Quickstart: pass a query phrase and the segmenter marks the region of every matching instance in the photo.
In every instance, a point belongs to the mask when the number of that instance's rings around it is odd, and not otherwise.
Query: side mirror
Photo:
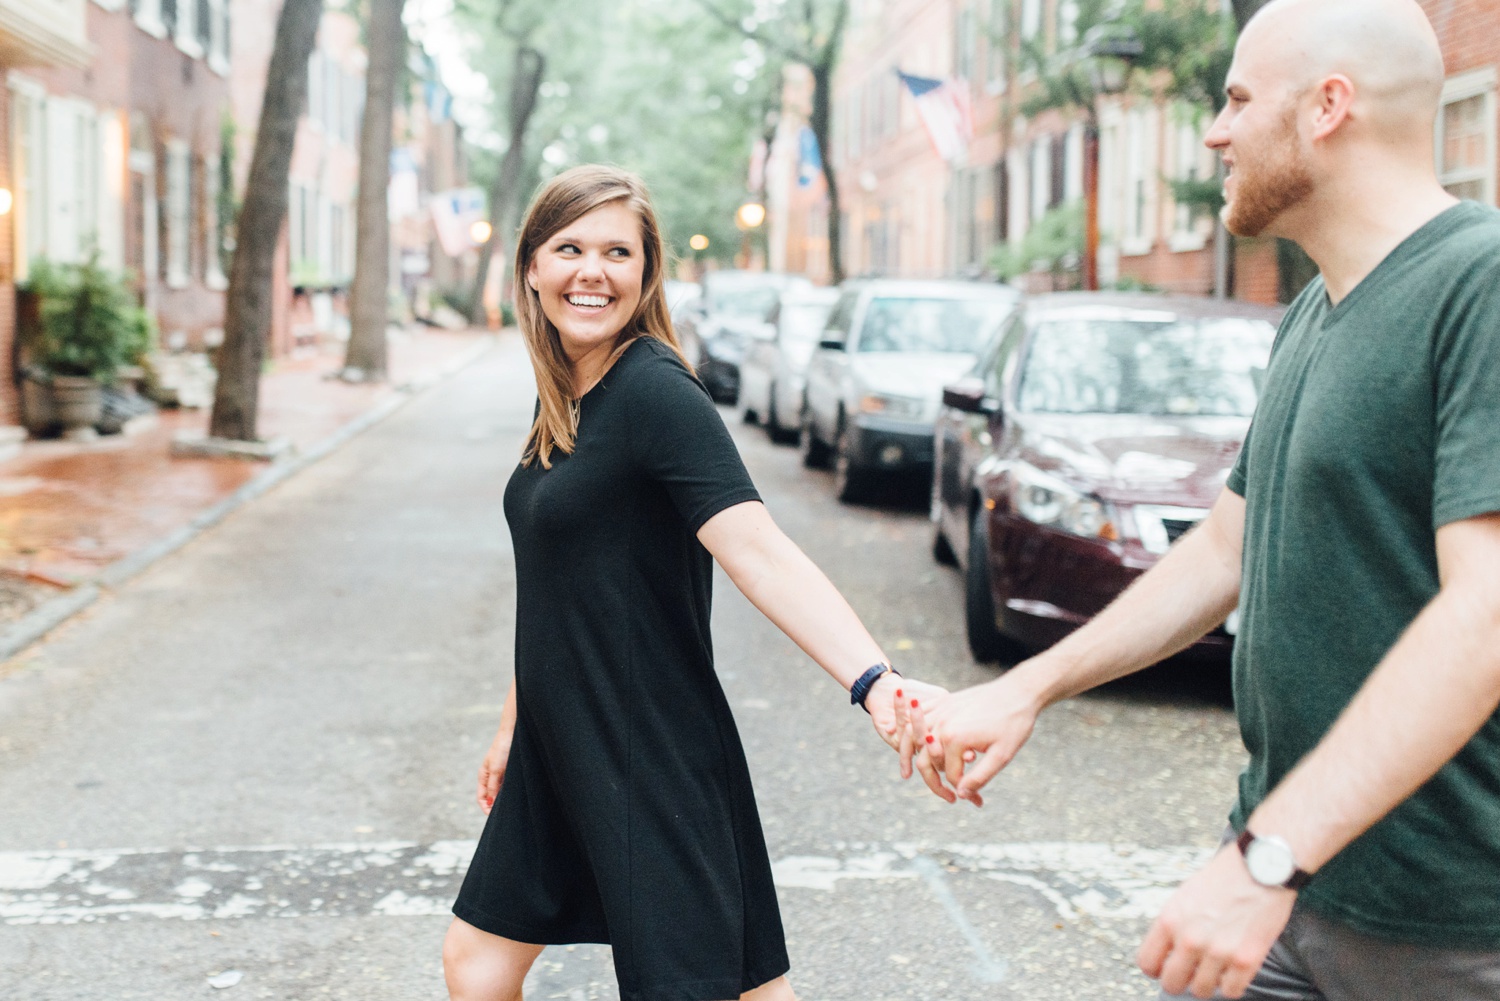
[[[818,344],[820,349],[839,351],[845,350],[846,344],[845,340],[841,337],[830,337],[825,334]]]
[[[1000,401],[987,395],[983,380],[976,377],[967,377],[943,388],[943,405],[963,412],[991,416],[999,412],[1001,408]]]

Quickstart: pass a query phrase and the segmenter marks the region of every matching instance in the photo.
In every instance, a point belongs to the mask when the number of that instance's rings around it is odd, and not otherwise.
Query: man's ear
[[[1315,141],[1325,139],[1345,124],[1349,120],[1356,93],[1352,80],[1344,74],[1332,74],[1316,85],[1313,92],[1315,102],[1312,122],[1313,126],[1312,137]]]

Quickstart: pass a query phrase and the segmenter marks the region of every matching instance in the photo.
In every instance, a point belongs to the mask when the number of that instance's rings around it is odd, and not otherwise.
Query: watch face
[[[1295,861],[1289,845],[1279,837],[1256,837],[1245,849],[1244,855],[1247,868],[1255,881],[1266,886],[1282,886],[1291,878],[1296,869]]]

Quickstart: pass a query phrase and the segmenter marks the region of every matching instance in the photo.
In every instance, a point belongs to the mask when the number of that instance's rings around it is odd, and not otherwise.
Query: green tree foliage
[[[679,257],[699,256],[729,260],[741,243],[732,216],[746,194],[746,170],[752,143],[763,124],[768,95],[780,85],[779,66],[768,62],[763,47],[730,35],[698,9],[668,0],[641,0],[590,9],[590,32],[609,44],[580,46],[571,9],[532,0],[512,0],[509,17],[518,25],[524,12],[530,17],[523,25],[527,42],[546,55],[546,69],[530,124],[518,206],[525,204],[538,182],[576,163],[610,162],[639,173],[650,187],[668,244]],[[475,65],[486,75],[499,104],[509,92],[515,42],[494,22],[495,4],[468,0],[463,22],[483,38],[484,61]],[[475,180],[492,179],[505,150],[494,145],[475,151]],[[687,244],[696,232],[710,237],[709,251],[695,256]],[[494,131],[503,132],[506,124],[497,120]]]

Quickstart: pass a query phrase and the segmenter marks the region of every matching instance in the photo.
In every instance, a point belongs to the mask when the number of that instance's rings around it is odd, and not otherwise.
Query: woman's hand
[[[502,724],[480,765],[478,775],[477,801],[483,812],[488,815],[503,783],[513,736],[513,727]]]
[[[865,704],[877,733],[892,749],[902,752],[904,740],[909,742],[910,729],[904,726],[899,706],[914,700],[935,705],[941,702],[948,694],[946,689],[917,680],[888,673],[879,678],[870,689]]]
[[[958,797],[982,806],[981,788],[1005,767],[1030,736],[1042,706],[1036,692],[1023,681],[1023,673],[1014,669],[993,681],[958,692],[936,702],[912,700],[901,704],[902,756],[902,777],[910,776],[913,756],[918,771],[935,794],[951,803]]]

